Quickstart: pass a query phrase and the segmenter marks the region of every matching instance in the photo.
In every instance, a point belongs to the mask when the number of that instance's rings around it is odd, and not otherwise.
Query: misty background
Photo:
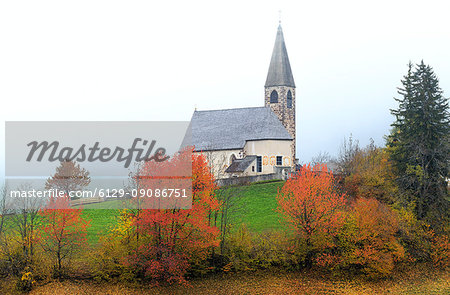
[[[365,146],[371,137],[379,146],[384,144],[383,136],[387,134],[394,119],[388,110],[397,106],[393,98],[410,61],[417,63],[422,60],[433,67],[446,97],[450,97],[450,26],[448,20],[449,5],[444,1],[328,1],[102,1],[1,1],[0,6],[0,110],[2,143],[0,147],[1,177],[4,173],[4,121],[13,120],[145,120],[189,120],[195,108],[200,110],[263,106],[264,86],[279,20],[279,9],[287,48],[296,85],[297,155],[303,164],[320,152],[327,152],[332,156],[337,155],[344,138],[351,134]]]

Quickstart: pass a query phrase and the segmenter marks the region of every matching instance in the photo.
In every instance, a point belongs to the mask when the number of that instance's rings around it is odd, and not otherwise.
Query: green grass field
[[[251,232],[262,232],[268,230],[280,230],[284,228],[280,222],[280,216],[278,212],[276,212],[277,204],[276,197],[278,188],[281,188],[284,182],[280,181],[281,182],[258,183],[242,187],[242,195],[238,201],[238,210],[236,210],[233,220],[235,226],[239,226],[244,223]]]
[[[107,233],[110,229],[110,228],[114,226],[116,222],[116,217],[119,213],[119,210],[115,209],[84,209],[83,212],[83,217],[90,221],[90,227],[87,228],[88,241],[91,245],[98,243],[99,237]]]
[[[284,182],[280,182],[257,183],[243,187],[237,202],[236,209],[233,213],[232,222],[235,229],[244,223],[251,232],[261,232],[267,230],[282,230],[283,226],[280,222],[279,215],[275,210],[277,206],[276,196],[278,188],[281,188]],[[99,237],[107,233],[111,227],[115,225],[117,216],[120,210],[114,208],[120,208],[120,201],[108,201],[108,202],[89,204],[84,205],[83,215],[90,221],[90,226],[88,230],[88,239],[90,244],[96,244]],[[97,209],[99,208],[111,208],[109,209]]]

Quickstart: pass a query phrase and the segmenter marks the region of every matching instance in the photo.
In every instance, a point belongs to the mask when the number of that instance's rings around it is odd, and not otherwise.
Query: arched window
[[[236,159],[236,157],[233,153],[230,157],[229,164],[231,165]]]
[[[270,103],[278,103],[278,94],[276,90],[274,90],[271,92],[270,99]]]
[[[289,90],[287,94],[287,108],[292,108],[292,94],[290,90]]]

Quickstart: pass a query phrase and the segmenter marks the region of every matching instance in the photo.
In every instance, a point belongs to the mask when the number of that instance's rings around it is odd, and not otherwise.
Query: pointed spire
[[[282,30],[281,23],[278,27],[275,43],[272,55],[268,73],[265,85],[265,87],[278,86],[284,86],[295,87],[295,85],[290,65],[286,47]]]

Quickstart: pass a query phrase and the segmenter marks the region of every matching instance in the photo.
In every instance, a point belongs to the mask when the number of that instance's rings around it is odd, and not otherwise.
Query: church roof
[[[256,160],[257,156],[253,155],[248,155],[250,156],[247,156],[242,159],[235,159],[232,163],[225,171],[225,172],[230,173],[239,172],[243,172]]]
[[[279,25],[277,33],[274,47],[267,77],[265,87],[278,86],[284,86],[295,87],[295,85],[291,69],[286,47],[282,30],[281,25]]]
[[[192,143],[197,151],[219,150],[232,149],[242,149],[246,141],[253,140],[266,140],[270,139],[279,140],[293,140],[278,118],[269,107],[252,107],[250,108],[244,108],[217,110],[201,111],[195,111],[191,119],[192,137]]]

